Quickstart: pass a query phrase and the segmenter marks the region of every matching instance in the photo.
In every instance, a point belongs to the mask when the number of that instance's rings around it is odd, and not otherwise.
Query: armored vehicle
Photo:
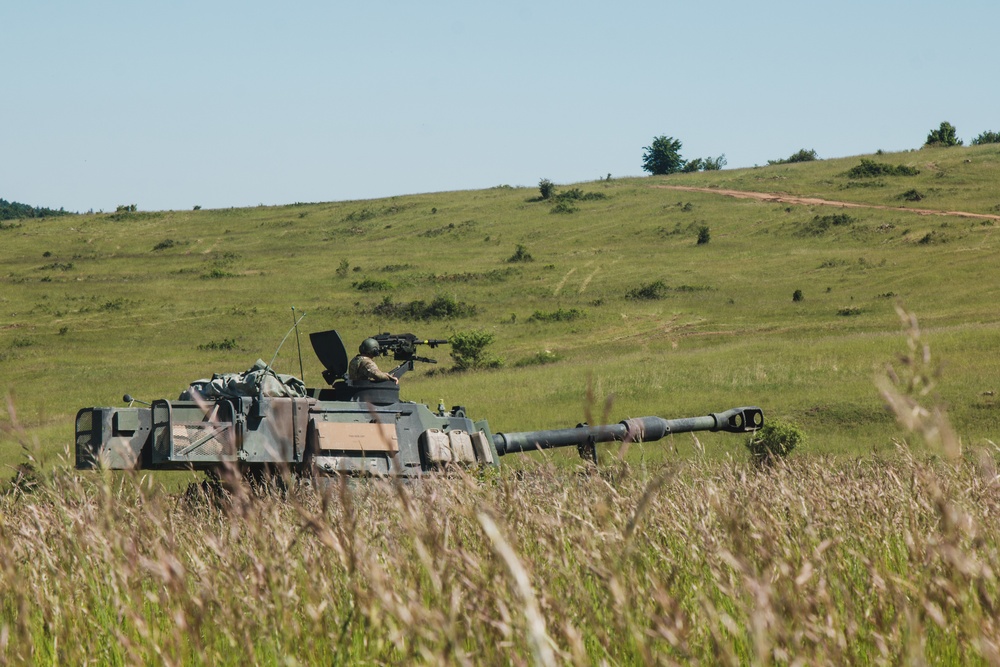
[[[451,466],[497,466],[504,455],[558,447],[576,446],[583,456],[596,462],[598,442],[654,441],[673,433],[700,431],[751,432],[763,426],[763,414],[759,407],[742,407],[698,417],[667,419],[655,416],[627,419],[617,424],[510,433],[492,433],[487,421],[470,419],[462,406],[432,408],[400,399],[398,383],[348,380],[348,354],[339,333],[332,330],[310,334],[311,343],[324,368],[325,388],[306,388],[299,378],[277,374],[261,360],[245,372],[196,381],[175,400],[160,399],[136,408],[136,400],[125,394],[126,407],[90,407],[78,411],[75,424],[76,468],[190,470],[212,471],[224,465],[234,465],[251,475],[278,468],[304,475],[392,475],[416,477]],[[411,334],[385,334],[372,337],[378,342],[377,354],[391,356],[401,363],[390,373],[397,378],[420,362],[434,363],[433,359],[417,356],[417,345],[439,346],[447,340],[422,340]]]

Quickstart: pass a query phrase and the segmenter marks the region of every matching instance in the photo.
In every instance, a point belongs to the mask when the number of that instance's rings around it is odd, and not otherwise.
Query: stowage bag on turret
[[[180,394],[179,400],[195,400],[199,398],[238,397],[246,396],[285,397],[306,397],[305,385],[300,379],[290,375],[277,374],[262,360],[258,359],[254,365],[245,372],[239,373],[214,374],[211,379],[200,379],[191,383],[188,389]]]

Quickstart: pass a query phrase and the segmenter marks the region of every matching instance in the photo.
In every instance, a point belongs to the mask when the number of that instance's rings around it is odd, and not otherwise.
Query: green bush
[[[908,201],[920,201],[925,198],[922,193],[915,189],[911,189],[900,195],[900,199]]]
[[[883,176],[911,176],[919,174],[919,170],[915,168],[904,165],[891,165],[886,163],[878,162],[866,158],[862,158],[860,164],[850,169],[846,174],[851,178],[873,178]]]
[[[704,168],[704,163],[702,158],[696,158],[686,162],[681,170],[684,173],[692,173],[700,171]]]
[[[72,262],[65,263],[59,262],[55,262],[38,268],[38,270],[56,270],[67,271],[73,269],[74,265]]]
[[[578,188],[572,188],[570,189],[559,193],[553,197],[557,200],[579,200],[586,201],[607,199],[606,194],[598,192],[585,192]]]
[[[552,208],[550,212],[554,214],[567,214],[576,212],[578,208],[572,205],[569,200],[561,199],[560,198]]]
[[[971,145],[980,145],[996,143],[1000,143],[1000,132],[990,131],[985,131],[971,141]]]
[[[117,297],[117,298],[106,300],[99,308],[99,310],[105,312],[110,312],[119,311],[125,308],[127,304],[126,300],[122,297]]]
[[[932,230],[919,239],[918,244],[925,245],[947,242],[948,238],[942,233],[936,230]]]
[[[665,175],[679,172],[685,167],[685,161],[681,156],[679,151],[682,147],[682,141],[668,136],[656,136],[650,146],[644,147],[643,162],[642,169],[654,175]]]
[[[658,280],[651,283],[646,284],[628,291],[625,298],[637,300],[653,300],[665,298],[669,288],[662,280]]]
[[[805,435],[801,429],[793,424],[777,420],[765,424],[761,429],[749,436],[745,442],[745,446],[749,453],[754,464],[761,466],[771,465],[779,459],[785,458],[797,447],[805,442]]]
[[[351,286],[360,291],[387,291],[392,289],[393,287],[392,283],[384,279],[365,278],[364,280],[353,282]]]
[[[585,313],[581,309],[574,308],[567,310],[561,308],[555,311],[545,312],[536,310],[528,319],[529,322],[553,322],[572,321],[584,317]]]
[[[703,163],[703,171],[715,171],[720,170],[727,165],[727,160],[724,154],[722,154],[716,158],[708,157],[704,158]]]
[[[530,262],[535,260],[525,246],[518,244],[513,255],[506,260],[509,263]]]
[[[225,351],[238,349],[237,342],[232,338],[228,338],[221,341],[212,341],[208,343],[198,345],[198,350],[209,351]]]
[[[700,245],[709,243],[711,237],[710,232],[710,228],[707,226],[702,226],[698,228],[697,244]]]
[[[801,302],[804,298],[803,293],[801,289],[796,289],[793,293],[792,298],[793,302]]]
[[[715,171],[720,170],[728,163],[724,154],[723,154],[716,158],[711,157],[701,158],[696,158],[685,163],[681,169],[682,173],[691,173],[701,171]]]
[[[384,297],[383,301],[372,309],[372,313],[379,316],[397,318],[407,320],[420,320],[449,319],[474,316],[477,311],[475,306],[456,300],[451,296],[438,295],[429,303],[422,300],[416,300],[406,303],[395,303],[390,296]]]
[[[217,279],[237,277],[236,273],[231,272],[219,267],[213,267],[208,273],[201,276],[206,279]]]
[[[548,179],[543,178],[539,182],[539,189],[541,200],[549,200],[555,193],[555,185]]]
[[[818,158],[817,152],[813,149],[808,150],[804,149],[800,149],[799,151],[793,154],[787,159],[768,160],[768,165],[776,165],[780,164],[804,162],[817,160]]]
[[[544,350],[513,363],[514,367],[520,368],[530,366],[543,365],[560,361],[564,357],[549,350]]]
[[[857,221],[855,218],[847,214],[841,213],[821,216],[817,215],[811,221],[804,224],[799,235],[808,235],[817,236],[822,234],[832,227],[850,225]]]
[[[930,130],[924,145],[930,147],[939,146],[949,147],[954,146],[961,146],[963,142],[957,138],[957,132],[955,127],[948,122],[942,122],[937,130]]]
[[[454,370],[461,371],[488,368],[498,368],[503,366],[502,360],[487,353],[486,348],[494,341],[494,334],[481,330],[457,332],[448,339],[451,349],[450,354],[455,363]]]
[[[14,469],[14,476],[0,487],[0,494],[6,495],[23,494],[31,494],[45,482],[44,476],[38,470],[33,462],[29,460],[18,464]]]

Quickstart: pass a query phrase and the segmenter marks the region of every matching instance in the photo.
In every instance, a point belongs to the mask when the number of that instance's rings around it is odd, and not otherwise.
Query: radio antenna
[[[293,330],[297,330],[297,325],[305,316],[305,312],[293,323],[293,327],[289,329],[279,344],[272,358],[270,363],[268,364],[268,368],[273,371],[273,363],[279,352],[284,343]]]
[[[298,327],[298,322],[295,317],[295,308],[293,305],[291,309],[293,317],[293,326],[296,333],[296,337],[300,370],[300,379],[305,383],[303,364],[301,350],[301,346]]]

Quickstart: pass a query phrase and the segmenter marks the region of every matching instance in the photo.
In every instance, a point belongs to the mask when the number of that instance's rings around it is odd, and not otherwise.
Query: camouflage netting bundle
[[[193,400],[197,398],[238,397],[245,396],[292,397],[306,397],[305,385],[300,379],[290,375],[278,374],[259,358],[249,370],[239,373],[213,374],[212,379],[202,379],[192,382],[187,390],[181,393],[178,400]]]

